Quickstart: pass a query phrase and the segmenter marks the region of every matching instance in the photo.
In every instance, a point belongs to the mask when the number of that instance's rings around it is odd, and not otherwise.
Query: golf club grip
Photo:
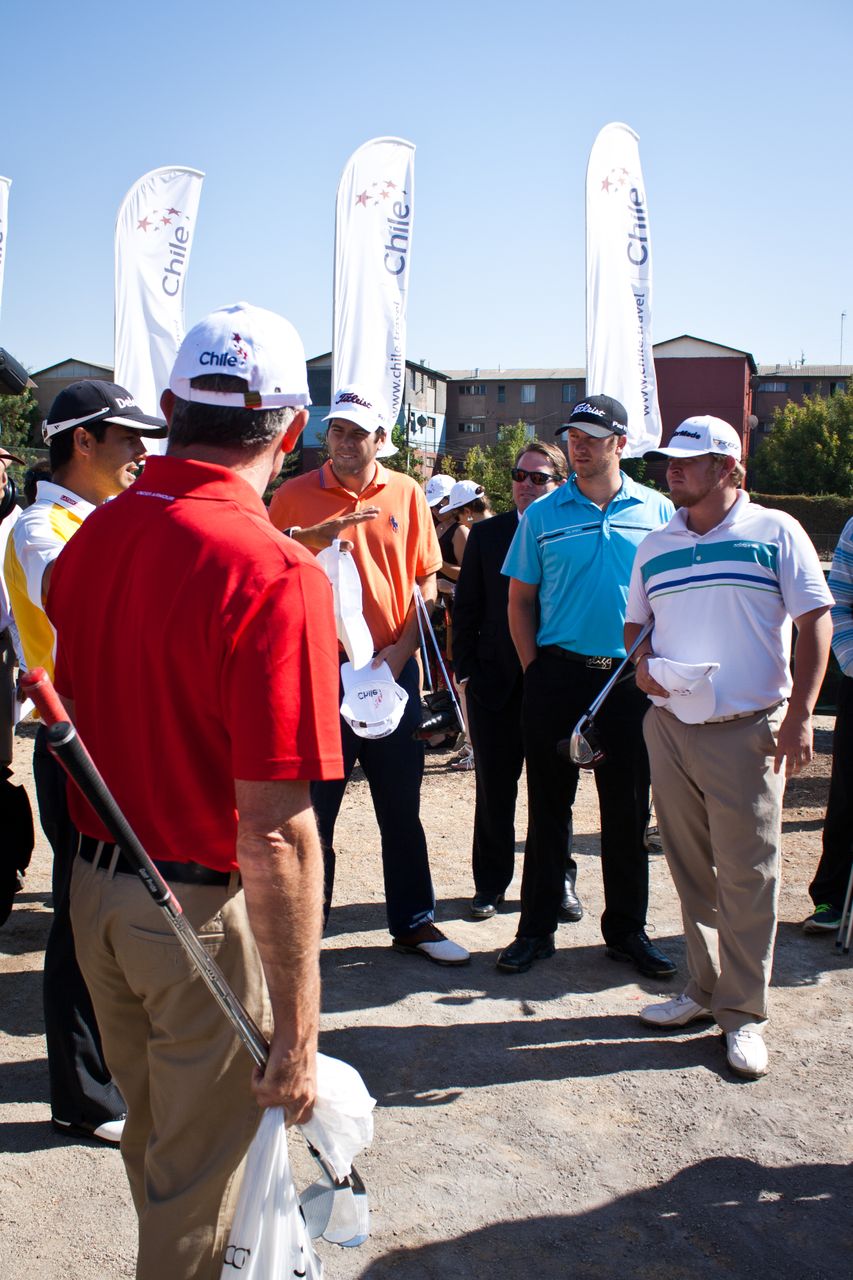
[[[68,719],[68,714],[44,668],[37,667],[21,675],[20,684],[23,691],[32,699],[44,724],[48,726]]]

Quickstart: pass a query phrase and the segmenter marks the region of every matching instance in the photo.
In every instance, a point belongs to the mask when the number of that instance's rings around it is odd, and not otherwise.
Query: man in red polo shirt
[[[186,335],[161,404],[171,427],[167,456],[152,458],[142,476],[126,493],[93,513],[56,562],[46,609],[59,634],[56,682],[109,788],[243,1002],[271,1041],[269,1065],[253,1079],[249,1061],[202,981],[191,970],[171,931],[87,804],[71,789],[72,817],[82,837],[72,879],[71,910],[80,963],[93,997],[108,1062],[129,1106],[121,1147],[139,1220],[138,1280],[218,1280],[243,1158],[257,1126],[260,1106],[283,1105],[294,1122],[308,1118],[315,1098],[323,866],[308,783],[341,776],[337,647],[329,584],[308,553],[272,528],[260,496],[303,430],[309,402],[303,344],[287,320],[240,303],[213,313]]]
[[[368,779],[380,833],[388,920],[395,948],[447,966],[468,963],[470,953],[444,936],[434,923],[435,903],[426,842],[419,815],[425,746],[412,738],[420,723],[419,675],[414,655],[419,641],[413,594],[417,584],[428,601],[434,601],[441,554],[424,492],[410,477],[382,467],[376,459],[391,427],[380,399],[364,387],[346,387],[335,393],[326,439],[330,460],[320,469],[289,480],[277,490],[270,508],[270,519],[279,528],[298,533],[341,517],[349,521],[347,534],[362,583],[363,613],[375,647],[374,667],[387,663],[395,680],[409,696],[401,721],[389,736],[372,739],[357,736],[343,721],[344,780],[312,784],[312,796],[324,853],[326,910],[331,906],[335,866],[334,828],[350,773],[358,759]]]

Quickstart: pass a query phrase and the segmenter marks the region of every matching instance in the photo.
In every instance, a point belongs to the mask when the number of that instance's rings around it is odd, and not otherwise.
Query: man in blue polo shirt
[[[620,458],[628,437],[625,407],[609,396],[597,394],[575,405],[568,426],[569,483],[531,505],[519,527],[502,570],[510,579],[509,625],[524,672],[523,729],[528,784],[529,824],[521,893],[521,913],[517,937],[498,957],[498,969],[523,973],[538,959],[552,955],[561,898],[566,846],[579,771],[556,751],[625,654],[622,635],[629,581],[637,546],[649,532],[667,522],[675,510],[668,498],[636,483],[620,470]],[[676,972],[673,962],[648,940],[645,930],[648,895],[648,858],[643,839],[649,810],[649,770],[641,723],[648,704],[630,674],[616,686],[596,718],[607,756],[595,772],[601,816],[601,854],[605,902],[601,926],[609,957],[632,962],[646,976],[667,977]]]

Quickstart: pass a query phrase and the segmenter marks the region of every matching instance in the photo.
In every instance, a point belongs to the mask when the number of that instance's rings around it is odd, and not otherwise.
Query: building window
[[[485,396],[486,392],[485,384],[464,384],[459,386],[459,395]]]
[[[788,382],[775,381],[760,383],[758,387],[758,392],[781,393],[787,393],[788,389]]]
[[[577,388],[575,384],[562,384],[562,395],[561,399],[564,404],[570,404],[575,402],[577,397]]]
[[[497,389],[497,402],[502,404],[506,402],[506,388],[505,384],[498,384]]]
[[[527,422],[524,422],[525,435],[528,440],[534,439],[536,435],[535,425]]]
[[[843,394],[845,390],[845,381],[829,382],[829,391],[830,397],[838,392]]]
[[[484,433],[484,422],[460,422],[458,428],[459,432],[468,433]]]
[[[802,395],[811,395],[811,382],[805,379],[802,383]]]
[[[522,404],[528,404],[535,403],[536,395],[536,388],[535,384],[522,384],[520,394],[520,399]]]

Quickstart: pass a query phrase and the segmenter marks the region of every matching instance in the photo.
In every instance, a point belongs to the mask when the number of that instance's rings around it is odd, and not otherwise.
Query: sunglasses
[[[545,485],[550,481],[556,481],[561,478],[553,473],[548,473],[537,471],[529,471],[519,468],[513,468],[510,473],[513,481],[521,483],[528,478],[534,486],[541,487]]]

